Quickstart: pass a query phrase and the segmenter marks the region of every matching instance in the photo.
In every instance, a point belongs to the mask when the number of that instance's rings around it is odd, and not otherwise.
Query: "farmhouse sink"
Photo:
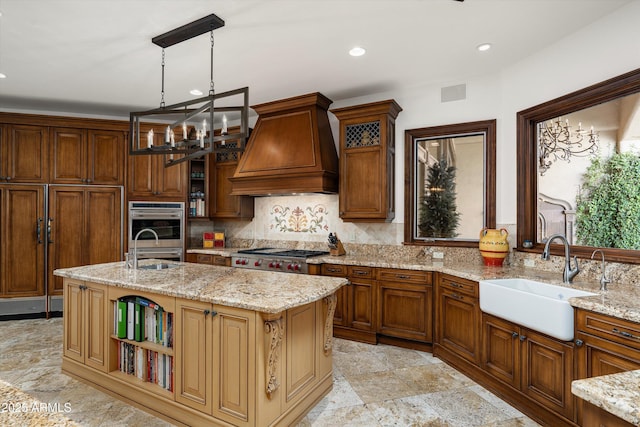
[[[598,294],[525,279],[515,278],[517,279],[503,279],[485,280],[479,282],[479,297],[481,310],[485,312],[505,319],[564,341],[571,341],[574,336],[574,310],[567,300],[572,297],[591,296]]]
[[[138,266],[139,269],[154,270],[161,270],[171,268],[179,266],[177,264],[157,263],[155,264],[151,264]]]

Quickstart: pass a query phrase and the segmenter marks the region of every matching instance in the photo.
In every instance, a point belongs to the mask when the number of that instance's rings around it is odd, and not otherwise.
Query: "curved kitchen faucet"
[[[548,238],[543,250],[542,255],[542,260],[550,260],[550,255],[549,250],[551,242],[556,239],[561,239],[564,245],[565,257],[565,265],[563,273],[563,283],[571,283],[573,278],[580,272],[577,257],[572,257],[574,258],[575,268],[571,268],[570,246],[565,236],[561,234],[554,234]]]
[[[604,252],[600,249],[595,249],[591,255],[591,259],[594,259],[595,254],[600,251],[602,258],[602,264],[601,268],[602,272],[602,275],[600,279],[600,290],[603,291],[607,290],[607,284],[611,282],[610,279],[608,279],[606,275],[605,256]]]
[[[147,232],[151,232],[155,237],[156,243],[156,247],[159,243],[159,239],[157,234],[154,230],[149,228],[145,228],[145,229],[140,230],[136,235],[134,239],[134,247],[133,251],[132,268],[137,270],[138,266],[137,249],[137,244],[138,238],[142,233]]]

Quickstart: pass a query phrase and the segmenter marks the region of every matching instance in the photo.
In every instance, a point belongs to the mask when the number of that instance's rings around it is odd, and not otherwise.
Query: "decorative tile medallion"
[[[312,233],[325,232],[329,230],[329,226],[327,222],[327,210],[324,204],[311,205],[303,208],[299,206],[291,207],[277,204],[271,207],[270,212],[270,229],[285,233],[289,232],[298,233]]]

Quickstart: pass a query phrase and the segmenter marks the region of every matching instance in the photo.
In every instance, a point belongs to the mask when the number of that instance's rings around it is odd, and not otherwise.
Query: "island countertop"
[[[124,262],[107,263],[60,269],[53,271],[57,276],[86,281],[129,289],[200,301],[269,313],[277,313],[313,302],[332,294],[342,286],[348,283],[347,279],[318,276],[291,274],[224,267],[182,262],[168,262],[176,267],[160,270],[130,269],[125,267]],[[139,265],[154,264],[161,260],[142,260]]]

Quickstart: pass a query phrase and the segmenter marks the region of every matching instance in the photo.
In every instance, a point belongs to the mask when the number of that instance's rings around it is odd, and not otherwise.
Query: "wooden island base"
[[[177,425],[200,426],[282,426],[295,424],[332,389],[332,323],[335,301],[335,294],[276,314],[271,314],[95,283],[65,277],[64,286],[64,350],[62,371],[128,403]],[[163,322],[170,332],[164,331],[166,344],[117,338],[118,301],[132,300],[132,296],[162,306]],[[132,373],[125,373],[122,361],[132,354],[136,356]]]

